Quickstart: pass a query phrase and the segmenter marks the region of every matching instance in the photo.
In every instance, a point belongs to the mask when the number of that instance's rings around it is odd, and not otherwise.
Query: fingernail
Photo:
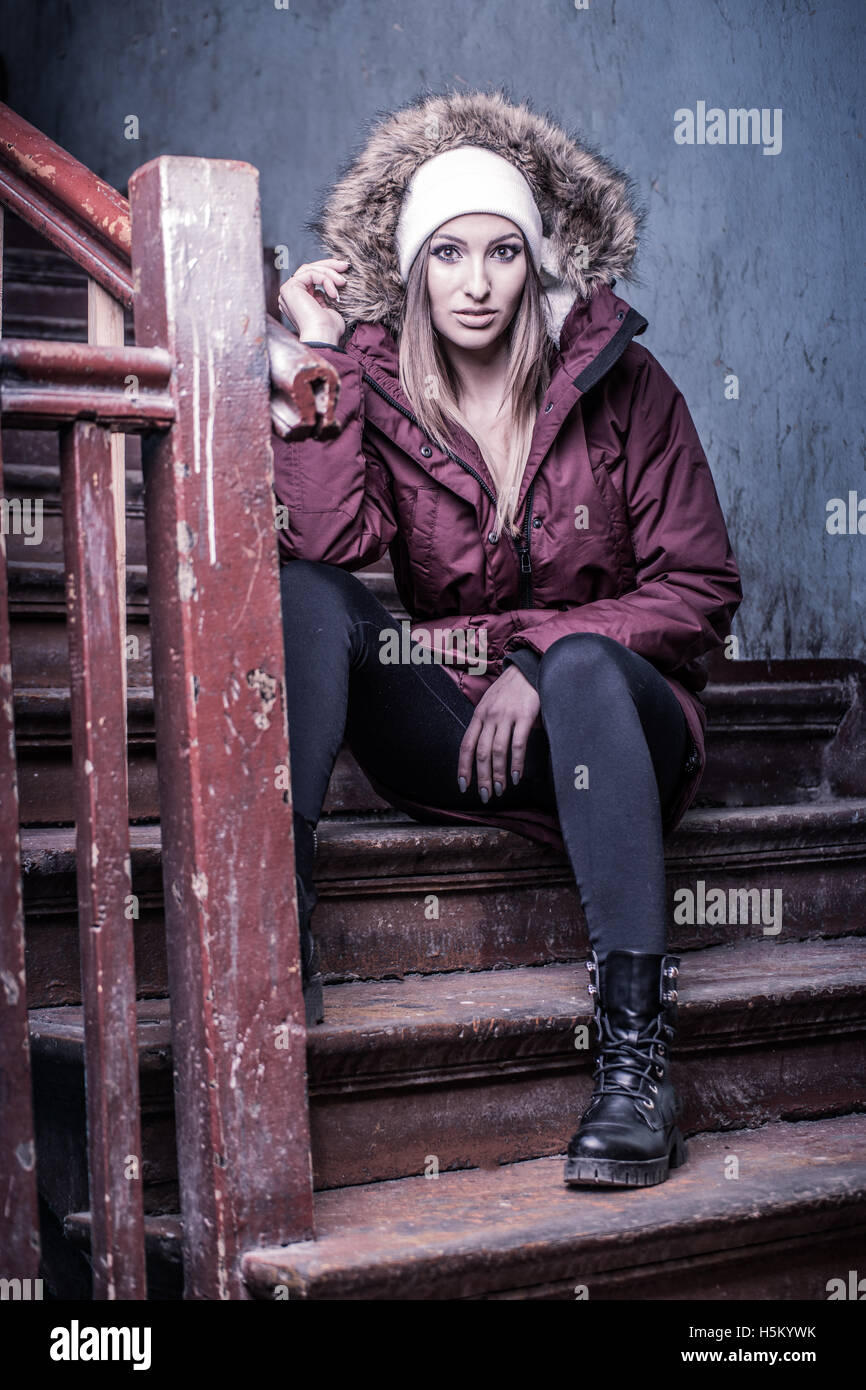
[[[520,778],[520,772],[516,771],[512,771],[512,780],[515,785],[519,782]]]
[[[485,787],[480,787],[480,795],[482,802],[486,804],[489,798],[489,790]]]
[[[494,785],[494,791],[496,796],[501,796],[503,791],[501,783],[495,780]]]
[[[465,793],[467,788],[467,783],[466,778],[462,776],[458,778],[458,783],[461,793]]]

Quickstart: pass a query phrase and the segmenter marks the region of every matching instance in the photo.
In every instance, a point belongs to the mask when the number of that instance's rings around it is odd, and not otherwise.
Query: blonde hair
[[[504,470],[495,462],[481,440],[475,440],[497,487],[496,533],[517,534],[514,518],[537,413],[550,380],[552,339],[548,335],[542,300],[543,289],[524,241],[527,274],[521,299],[508,330],[509,362],[501,410],[510,408],[507,461]],[[475,438],[472,428],[458,406],[459,380],[433,327],[427,283],[428,256],[434,233],[426,239],[414,261],[407,282],[398,336],[400,384],[424,430],[439,449],[454,448],[448,424],[456,422]]]

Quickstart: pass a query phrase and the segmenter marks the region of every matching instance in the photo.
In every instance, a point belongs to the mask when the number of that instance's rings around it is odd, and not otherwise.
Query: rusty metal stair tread
[[[825,1270],[807,1268],[826,1242],[842,1276],[847,1270],[839,1242],[861,1241],[866,1230],[866,1113],[816,1121],[778,1122],[756,1128],[693,1136],[689,1141],[688,1162],[661,1185],[638,1190],[567,1189],[562,1182],[562,1155],[533,1159],[493,1168],[440,1173],[436,1179],[417,1176],[320,1192],[315,1195],[316,1240],[248,1251],[243,1258],[244,1277],[254,1298],[272,1299],[278,1286],[291,1298],[343,1300],[490,1298],[521,1291],[527,1296],[574,1298],[577,1285],[586,1287],[589,1297],[623,1296],[632,1273],[643,1281],[634,1296],[646,1298],[649,1277],[656,1297],[687,1297],[698,1281],[712,1283],[714,1268],[722,1267],[721,1292],[703,1296],[730,1296],[730,1266],[741,1252],[748,1276],[777,1281],[776,1296],[826,1299]],[[182,1219],[163,1216],[147,1220],[149,1243],[165,1257],[178,1261]],[[77,1211],[66,1219],[66,1230],[81,1246],[89,1243],[90,1213]],[[805,1254],[807,1266],[793,1292],[784,1293],[788,1272]],[[739,1177],[730,1179],[730,1155],[738,1160]]]

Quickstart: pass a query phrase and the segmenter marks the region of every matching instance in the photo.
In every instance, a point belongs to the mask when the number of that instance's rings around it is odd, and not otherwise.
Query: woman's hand
[[[458,764],[458,779],[461,791],[465,791],[469,784],[474,760],[479,791],[482,801],[487,802],[491,793],[501,795],[505,788],[510,749],[510,774],[515,785],[523,773],[528,735],[539,714],[540,700],[536,690],[516,666],[511,665],[494,681],[481,698],[462,740]]]
[[[329,307],[328,294],[332,300],[339,299],[338,286],[346,284],[346,278],[339,267],[349,268],[349,261],[337,258],[326,258],[315,262],[302,264],[280,288],[279,306],[295,325],[300,339],[338,343],[345,329],[345,321],[337,310]]]

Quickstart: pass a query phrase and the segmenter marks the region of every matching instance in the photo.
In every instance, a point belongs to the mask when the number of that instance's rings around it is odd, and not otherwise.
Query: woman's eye
[[[452,244],[444,244],[434,248],[431,254],[449,263],[453,263],[459,254],[458,248]],[[515,246],[504,245],[494,248],[493,258],[497,258],[506,263],[512,261],[520,252],[520,248]],[[506,253],[500,257],[499,252]],[[445,253],[455,253],[450,255]]]

